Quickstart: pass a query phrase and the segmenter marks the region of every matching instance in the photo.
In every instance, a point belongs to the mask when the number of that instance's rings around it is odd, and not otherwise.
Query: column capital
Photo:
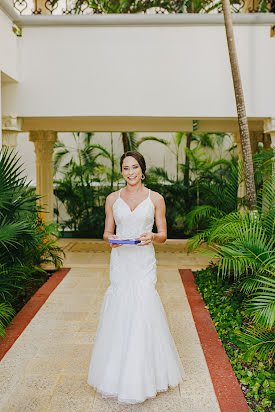
[[[268,118],[270,119],[265,119],[264,122],[264,133],[275,133],[275,118]]]
[[[43,131],[30,131],[29,134],[29,140],[33,142],[51,142],[55,143],[57,140],[57,132],[55,131],[45,130],[47,131],[41,130]]]
[[[16,116],[10,116],[12,115],[8,116],[3,116],[2,119],[2,146],[13,149],[16,149],[17,145],[18,132],[22,131],[22,119],[17,118]]]
[[[18,132],[22,131],[22,119],[15,116],[3,116],[2,119],[2,130],[7,130],[11,131]]]

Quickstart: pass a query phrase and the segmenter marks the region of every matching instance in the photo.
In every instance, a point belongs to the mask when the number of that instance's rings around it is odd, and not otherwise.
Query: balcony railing
[[[131,13],[156,14],[170,14],[193,13],[205,14],[206,13],[222,13],[222,8],[221,1],[202,0],[197,9],[192,6],[192,2],[188,2],[185,0],[162,0],[158,1],[159,7],[155,7],[157,1],[153,0],[139,0],[135,2],[121,2],[118,0],[111,0],[106,2],[102,1],[86,0],[78,0],[74,1],[70,0],[14,0],[13,5],[16,11],[21,15],[39,15],[43,14],[58,15],[89,14],[105,14],[118,13],[127,14]],[[264,12],[275,13],[275,0],[231,0],[231,8],[233,13],[244,12],[252,13],[259,12]]]

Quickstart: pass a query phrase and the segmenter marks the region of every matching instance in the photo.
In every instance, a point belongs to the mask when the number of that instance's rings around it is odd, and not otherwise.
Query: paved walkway
[[[194,254],[187,256],[185,250],[185,241],[169,240],[163,245],[155,245],[158,268],[158,281],[156,286],[166,311],[169,326],[187,374],[187,379],[176,388],[159,394],[155,399],[148,399],[144,403],[136,405],[119,404],[115,399],[103,399],[86,382],[90,359],[104,293],[109,284],[109,260],[110,248],[104,241],[78,240],[60,240],[67,255],[63,266],[72,268],[53,292],[2,360],[0,374],[0,411],[5,412],[57,411],[61,412],[112,411],[131,411],[216,412],[220,411],[207,366],[178,269],[190,268],[194,270],[207,266],[207,258]]]

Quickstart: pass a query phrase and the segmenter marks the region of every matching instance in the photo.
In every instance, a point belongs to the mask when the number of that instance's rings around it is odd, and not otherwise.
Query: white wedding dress
[[[169,387],[176,387],[182,380],[185,374],[176,346],[168,326],[166,314],[159,295],[155,287],[157,279],[156,272],[155,246],[151,243],[144,246],[131,245],[125,244],[111,250],[110,267],[110,285],[107,289],[104,296],[91,359],[87,382],[105,397],[115,397],[118,401],[132,404],[142,402],[148,398],[154,398],[158,392],[166,391]],[[150,197],[150,188],[147,197],[132,211],[124,200],[120,197],[120,193],[113,206],[113,214],[116,225],[116,234],[121,238],[135,238],[145,232],[151,232],[154,221],[154,205]]]

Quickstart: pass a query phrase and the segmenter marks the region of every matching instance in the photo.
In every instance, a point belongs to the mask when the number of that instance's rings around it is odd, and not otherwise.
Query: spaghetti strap
[[[118,198],[120,198],[120,193],[122,189],[122,187],[119,191],[119,194]]]
[[[149,188],[148,198],[150,198],[150,190]]]

